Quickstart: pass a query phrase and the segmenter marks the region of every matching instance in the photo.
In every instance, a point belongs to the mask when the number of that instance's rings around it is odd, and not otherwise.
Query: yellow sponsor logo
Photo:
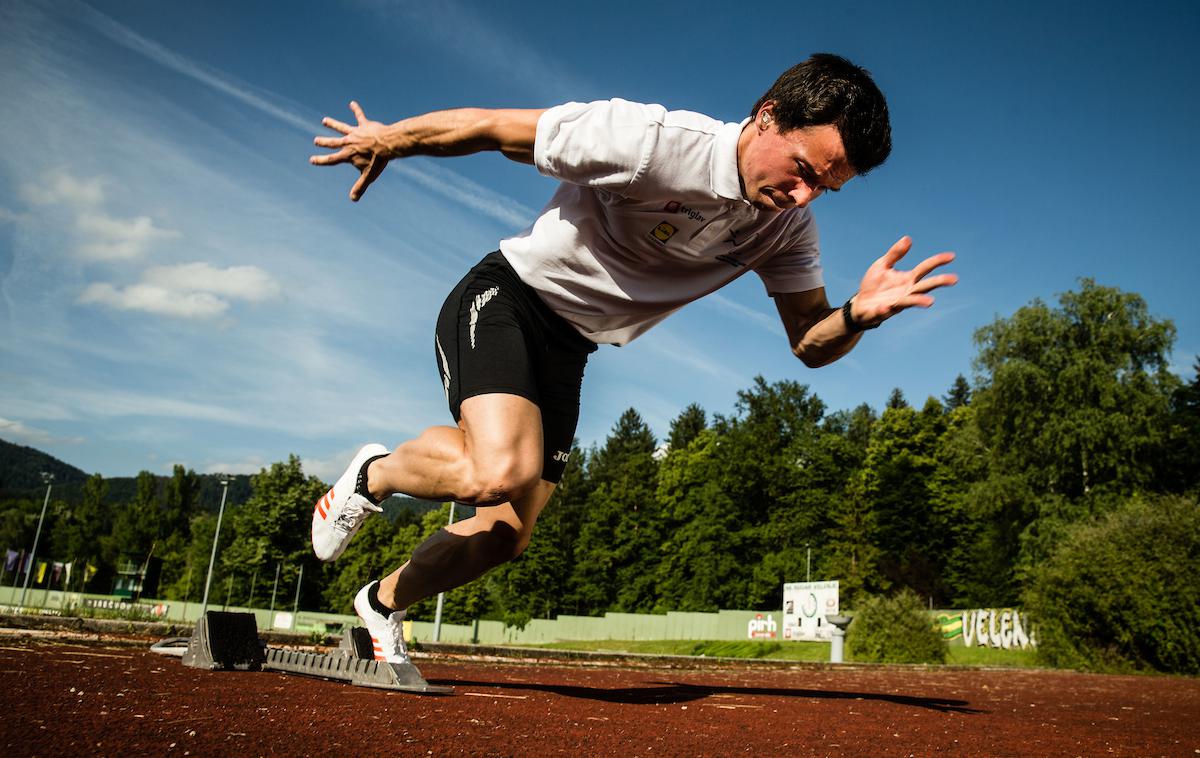
[[[669,223],[665,222],[661,222],[651,232],[652,236],[660,242],[666,242],[676,233],[677,229]]]

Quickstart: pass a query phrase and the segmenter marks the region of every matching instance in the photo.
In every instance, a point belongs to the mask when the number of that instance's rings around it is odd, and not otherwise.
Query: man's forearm
[[[388,158],[400,158],[418,155],[443,157],[458,156],[487,151],[498,151],[513,160],[532,164],[537,121],[542,111],[536,110],[462,108],[430,113],[402,120],[384,127],[379,134],[378,154]]]
[[[849,352],[857,343],[862,335],[862,331],[852,331],[846,324],[840,308],[830,308],[822,311],[793,347],[793,353],[810,368],[816,368],[830,364]]]

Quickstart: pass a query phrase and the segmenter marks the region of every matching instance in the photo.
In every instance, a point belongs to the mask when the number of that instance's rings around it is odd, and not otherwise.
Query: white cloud
[[[259,473],[269,464],[259,457],[252,456],[240,461],[217,462],[203,466],[203,473],[209,474],[244,475],[254,475]]]
[[[29,202],[36,205],[65,204],[79,211],[101,205],[104,200],[103,182],[100,178],[80,179],[60,170],[52,174],[44,185],[28,184],[22,188],[22,193]]]
[[[222,315],[230,308],[230,299],[258,302],[276,297],[283,291],[278,282],[262,269],[252,266],[240,266],[220,269],[202,261],[171,266],[152,267],[143,273],[142,281],[121,289],[109,283],[94,283],[88,286],[78,299],[78,303],[103,305],[120,310],[142,311],[158,315],[189,319],[207,319]]]
[[[84,442],[81,437],[60,437],[38,428],[28,426],[22,422],[0,417],[0,438],[41,445],[56,443],[64,443],[78,444]]]
[[[171,266],[159,266],[148,269],[143,276],[143,283],[173,291],[184,292],[205,292],[234,299],[240,299],[252,302],[259,302],[277,297],[282,291],[280,285],[266,271],[254,266],[238,266],[220,269],[202,261]]]
[[[94,304],[103,305],[119,310],[143,311],[154,314],[189,319],[204,319],[219,316],[228,310],[230,304],[210,293],[198,292],[182,294],[163,287],[138,283],[119,290],[110,283],[94,283],[86,288],[77,301],[81,304]]]
[[[76,218],[76,228],[82,240],[76,251],[87,260],[100,261],[125,260],[141,257],[153,241],[177,238],[181,235],[177,231],[158,228],[148,216],[141,216],[131,219],[122,219],[95,212],[84,212]]]
[[[44,183],[27,183],[21,189],[21,193],[30,205],[46,207],[59,206],[66,208],[73,219],[73,226],[77,236],[76,253],[87,261],[109,261],[128,260],[141,257],[154,242],[181,237],[179,232],[157,226],[150,217],[120,218],[105,212],[102,207],[105,202],[104,178],[99,177],[79,178],[62,169],[51,172]]]

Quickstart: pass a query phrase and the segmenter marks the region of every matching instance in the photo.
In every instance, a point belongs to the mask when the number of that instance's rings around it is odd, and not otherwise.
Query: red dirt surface
[[[52,636],[0,636],[0,753],[5,756],[112,755],[736,755],[925,755],[941,751],[965,755],[1200,755],[1200,680],[1171,677],[1104,676],[1042,671],[779,667],[719,664],[709,670],[435,659],[416,660],[429,682],[454,686],[452,696],[409,695],[275,673],[209,672],[184,667],[179,660],[111,641],[57,643]]]

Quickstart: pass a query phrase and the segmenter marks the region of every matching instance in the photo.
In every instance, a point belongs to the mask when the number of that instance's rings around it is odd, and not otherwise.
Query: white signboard
[[[783,587],[783,640],[830,641],[833,627],[826,620],[826,615],[837,615],[839,611],[839,584],[836,580],[823,582],[808,582],[786,583]]]

